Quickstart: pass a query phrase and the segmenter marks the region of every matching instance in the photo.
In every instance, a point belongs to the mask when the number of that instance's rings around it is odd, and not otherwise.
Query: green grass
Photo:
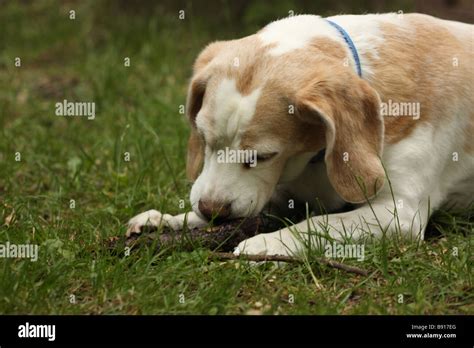
[[[27,8],[14,2],[0,5],[0,110],[2,128],[0,148],[0,242],[40,244],[39,261],[0,259],[0,313],[65,314],[105,313],[110,314],[243,314],[247,313],[288,314],[433,314],[474,313],[472,270],[472,209],[459,215],[439,213],[430,225],[438,234],[422,243],[390,242],[367,245],[365,261],[344,260],[349,264],[368,269],[372,276],[358,276],[315,264],[280,267],[269,264],[254,267],[242,262],[211,262],[207,250],[156,254],[145,248],[127,257],[112,255],[103,246],[104,239],[124,233],[126,221],[135,214],[151,208],[173,214],[180,213],[179,202],[184,200],[189,211],[188,194],[190,187],[183,174],[188,129],[185,118],[178,112],[179,105],[185,103],[186,88],[194,57],[208,41],[245,35],[254,28],[250,25],[243,30],[230,24],[223,32],[218,25],[193,18],[180,22],[175,14],[153,7],[151,13],[139,14],[117,9],[108,2],[66,2],[34,1]],[[56,117],[54,104],[63,101],[96,101],[96,119]],[[69,20],[67,14],[71,7],[76,9],[76,20]],[[21,57],[22,65],[19,69],[13,65],[15,57]],[[124,67],[123,57],[131,57],[131,67]],[[130,161],[124,161],[124,152],[130,153]],[[21,161],[15,161],[16,152],[21,153]],[[75,201],[75,208],[70,208],[71,199]]]

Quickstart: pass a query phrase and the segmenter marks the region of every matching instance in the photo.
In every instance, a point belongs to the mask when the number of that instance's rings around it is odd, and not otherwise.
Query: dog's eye
[[[276,156],[277,154],[277,152],[273,152],[271,153],[261,154],[257,154],[257,161],[264,162],[262,161],[266,161]]]
[[[246,168],[252,168],[256,166],[260,162],[262,162],[270,160],[272,158],[277,155],[277,152],[272,152],[274,153],[258,154],[257,155],[255,159],[255,157],[250,161],[243,163],[243,166]]]

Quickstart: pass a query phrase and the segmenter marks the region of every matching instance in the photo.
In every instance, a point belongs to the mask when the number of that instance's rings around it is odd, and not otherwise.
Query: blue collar
[[[360,61],[358,53],[356,48],[352,40],[347,32],[340,26],[334,22],[330,21],[331,20],[326,19],[327,22],[339,31],[339,32],[343,37],[345,41],[349,47],[352,53],[354,60],[356,64],[358,76],[362,78],[362,73]]]

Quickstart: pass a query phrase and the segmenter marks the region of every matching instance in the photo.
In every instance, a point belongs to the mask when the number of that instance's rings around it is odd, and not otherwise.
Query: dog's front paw
[[[234,254],[238,255],[242,254],[255,255],[275,255],[292,256],[301,249],[301,244],[296,237],[292,235],[290,231],[278,231],[271,233],[258,235],[243,241],[234,249]]]
[[[163,214],[156,210],[148,210],[148,211],[141,213],[129,220],[126,235],[127,238],[134,234],[138,234],[142,232],[147,229],[155,229],[162,225],[167,225],[173,228],[173,216],[168,214]]]

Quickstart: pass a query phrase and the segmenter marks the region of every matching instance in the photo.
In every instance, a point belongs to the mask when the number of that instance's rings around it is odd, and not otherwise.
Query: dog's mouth
[[[217,217],[213,217],[210,219],[205,219],[211,224],[216,225],[220,225],[226,223],[231,222],[234,220],[238,219],[240,218],[232,217],[223,217],[215,216]]]

